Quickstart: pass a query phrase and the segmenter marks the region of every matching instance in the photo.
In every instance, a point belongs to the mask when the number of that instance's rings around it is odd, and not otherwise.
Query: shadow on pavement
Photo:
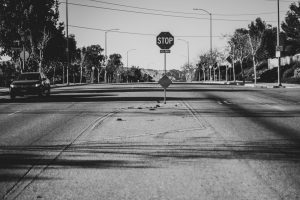
[[[260,127],[264,127],[269,130],[273,133],[283,138],[287,139],[296,144],[299,149],[300,147],[300,133],[298,129],[292,128],[288,126],[288,125],[284,123],[284,119],[282,119],[282,123],[278,123],[276,120],[272,120],[272,119],[277,118],[294,117],[298,117],[300,116],[300,112],[299,110],[291,111],[278,111],[271,109],[260,109],[258,108],[254,109],[250,109],[244,106],[237,104],[224,104],[224,105],[228,110],[236,115],[236,116],[245,117],[250,120],[259,125]],[[219,97],[208,92],[207,97],[210,98],[215,98]]]
[[[190,138],[194,142],[190,144],[167,143],[155,144],[128,142],[123,141],[110,143],[94,142],[83,142],[79,144],[74,144],[66,150],[59,158],[55,158],[54,154],[59,154],[65,145],[40,146],[36,145],[32,146],[2,146],[0,149],[7,153],[0,153],[0,181],[4,177],[8,178],[8,175],[1,173],[4,169],[12,171],[31,166],[39,166],[43,167],[47,166],[51,168],[88,168],[101,169],[114,168],[156,168],[155,162],[153,163],[153,159],[160,159],[156,161],[164,161],[160,158],[172,158],[181,162],[184,159],[214,159],[245,159],[260,160],[295,161],[300,162],[300,146],[293,144],[289,141],[284,139],[280,140],[261,140],[249,142],[250,141],[231,141],[229,140],[216,142],[214,141],[209,141],[209,138]],[[137,160],[122,160],[118,159],[114,160],[99,159],[99,157],[106,157],[105,154],[116,155],[126,158],[128,158],[124,155],[139,156]],[[26,153],[15,153],[18,152],[28,152]]]
[[[119,96],[123,93],[138,92],[163,92],[162,88],[154,88],[146,89],[148,88],[118,89],[93,89],[75,88],[77,89],[63,90],[57,90],[51,91],[51,96],[49,97],[28,96],[22,97],[17,97],[16,99],[12,100],[8,98],[6,99],[0,99],[0,103],[26,103],[49,102],[94,102],[117,101],[162,101],[163,99],[162,95],[158,96],[145,96],[143,93],[143,96]],[[167,91],[171,94],[166,98],[171,101],[174,100],[203,100],[208,98],[188,97],[179,97],[181,98],[174,97],[176,92],[207,92],[211,91],[214,92],[218,91],[227,92],[231,92],[244,91],[251,92],[251,90],[238,88],[233,90],[229,88],[225,89],[215,88],[198,88],[192,89],[176,88],[172,88]]]

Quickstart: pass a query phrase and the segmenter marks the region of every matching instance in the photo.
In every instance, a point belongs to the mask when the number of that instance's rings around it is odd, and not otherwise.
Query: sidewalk
[[[294,84],[282,83],[282,86],[280,87],[278,87],[278,83],[256,83],[258,84],[250,83],[246,83],[245,86],[246,87],[264,88],[300,88],[300,84]]]
[[[278,84],[276,83],[264,83],[258,82],[260,83],[255,84],[252,82],[246,81],[244,85],[242,81],[235,81],[237,82],[231,81],[227,81],[229,82],[223,81],[205,81],[207,82],[199,81],[194,81],[190,83],[192,83],[196,84],[211,85],[233,85],[249,87],[261,88],[300,88],[300,84],[296,84],[282,83],[282,86],[280,87],[278,87]]]

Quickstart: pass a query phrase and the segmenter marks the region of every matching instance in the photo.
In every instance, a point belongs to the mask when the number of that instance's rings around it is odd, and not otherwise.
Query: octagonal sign
[[[174,39],[173,35],[168,32],[162,32],[157,36],[156,40],[156,44],[162,49],[170,49],[174,44]]]

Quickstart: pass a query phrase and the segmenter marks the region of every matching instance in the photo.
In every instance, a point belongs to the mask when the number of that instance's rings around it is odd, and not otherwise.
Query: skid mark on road
[[[120,112],[122,110],[116,110],[112,112],[111,112],[99,117],[96,119],[86,127],[82,129],[79,133],[72,141],[65,145],[54,155],[50,158],[49,157],[49,162],[43,166],[40,165],[36,166],[33,164],[19,180],[9,189],[3,197],[3,199],[15,199],[27,188],[52,164],[69,148],[81,137],[86,133],[92,130],[97,126],[107,119]],[[29,178],[32,177],[34,178]]]
[[[229,105],[233,104],[231,101],[227,100],[221,100],[216,102],[220,105],[226,104]]]
[[[281,191],[274,187],[269,180],[264,177],[258,169],[252,166],[247,158],[248,157],[242,153],[246,151],[244,150],[240,151],[242,152],[236,151],[236,148],[229,139],[224,136],[214,128],[214,126],[207,121],[202,117],[201,119],[205,124],[205,126],[210,127],[214,134],[215,134],[215,138],[212,141],[213,144],[216,145],[216,139],[218,138],[220,139],[217,139],[222,141],[222,146],[226,147],[226,151],[240,154],[240,157],[236,157],[236,158],[240,163],[245,164],[246,167],[265,185],[276,194],[279,198],[279,199],[283,199]],[[290,152],[286,152],[276,146],[269,145],[266,154],[269,155],[270,153],[274,155],[279,155],[285,157],[290,154]],[[194,116],[199,116],[199,114],[197,114],[197,110],[196,110],[186,102],[184,102],[187,107],[196,115]],[[225,158],[223,154],[222,156],[222,151],[220,152],[216,152],[214,151],[218,149],[213,149],[214,153],[219,154],[217,153],[221,153],[220,158],[223,156]],[[257,154],[257,148],[253,155]],[[295,155],[292,155],[292,159],[295,158]],[[259,153],[262,150],[258,150]],[[296,152],[296,156],[297,158],[297,154]],[[247,148],[249,152],[249,150],[247,147],[246,150]]]
[[[21,112],[22,111],[16,111],[13,113],[8,114],[8,116],[11,116]]]

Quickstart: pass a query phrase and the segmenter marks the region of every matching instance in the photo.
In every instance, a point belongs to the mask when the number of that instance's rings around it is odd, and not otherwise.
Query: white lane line
[[[20,112],[22,111],[17,111],[15,112],[10,114],[7,116],[11,116]]]

